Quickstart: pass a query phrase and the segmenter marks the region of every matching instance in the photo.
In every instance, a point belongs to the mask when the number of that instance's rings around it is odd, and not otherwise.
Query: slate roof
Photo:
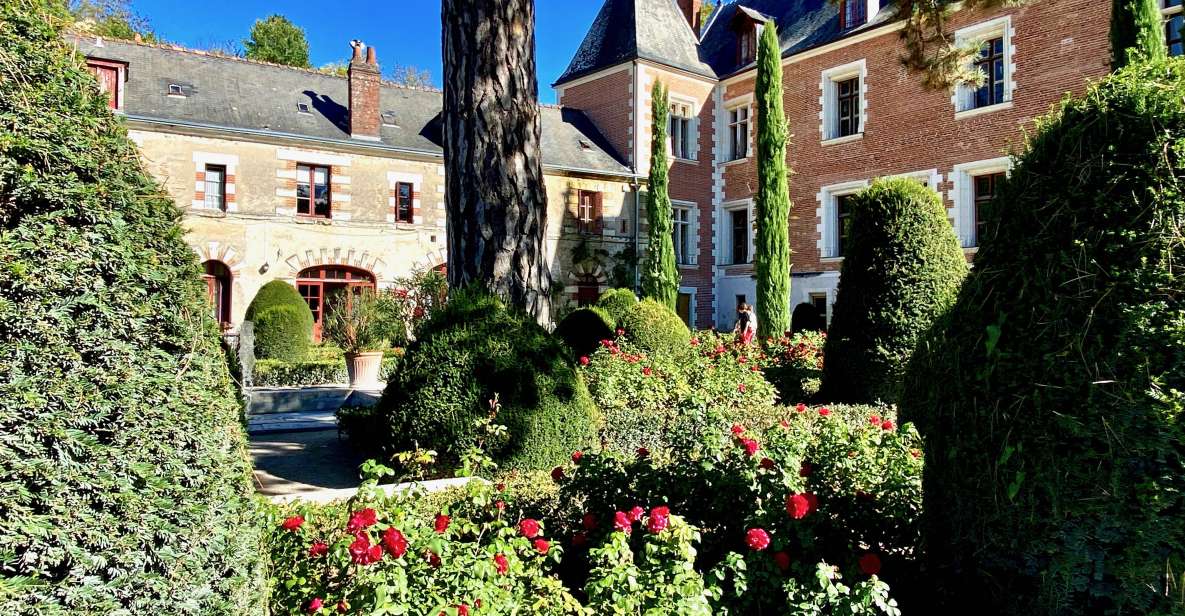
[[[84,56],[128,63],[128,77],[124,89],[124,110],[130,120],[205,127],[326,142],[373,147],[392,151],[442,156],[441,91],[413,88],[384,83],[380,91],[381,111],[394,113],[398,126],[381,126],[381,143],[353,140],[348,133],[348,79],[312,71],[211,55],[172,47],[81,37],[75,40]],[[630,169],[581,111],[550,106],[541,106],[541,145],[544,167],[631,176]],[[185,97],[168,96],[170,84],[182,85]],[[309,113],[298,113],[298,103],[308,104]]]
[[[559,85],[629,60],[644,59],[714,79],[717,75],[700,54],[697,38],[673,0],[606,0],[565,72],[557,80],[554,85]]]

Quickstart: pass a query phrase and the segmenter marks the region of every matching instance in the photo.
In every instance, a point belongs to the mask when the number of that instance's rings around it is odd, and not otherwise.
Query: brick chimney
[[[702,0],[677,0],[678,5],[688,23],[697,36],[700,34],[701,23],[700,22],[700,16]]]
[[[356,139],[376,141],[380,140],[380,97],[381,75],[374,48],[365,46],[361,41],[351,41],[353,52],[348,68],[349,96],[348,102],[349,124],[351,137]],[[365,60],[363,54],[364,46],[366,49]]]

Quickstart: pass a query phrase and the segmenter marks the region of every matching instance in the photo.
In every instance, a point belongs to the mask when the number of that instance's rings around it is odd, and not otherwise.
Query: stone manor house
[[[980,208],[1009,168],[1008,149],[1022,140],[1024,128],[1067,93],[1077,93],[1109,71],[1109,2],[1102,0],[1039,0],[1021,8],[957,12],[947,24],[958,42],[982,46],[976,65],[988,76],[982,87],[961,86],[953,92],[927,90],[900,62],[902,24],[891,0],[733,0],[722,3],[701,23],[700,0],[606,0],[574,58],[554,85],[559,105],[541,108],[542,149],[549,205],[547,239],[557,294],[570,305],[590,303],[607,287],[634,283],[633,261],[646,252],[645,185],[649,169],[651,86],[658,79],[670,88],[671,196],[674,204],[675,246],[682,277],[679,312],[694,327],[731,327],[738,302],[754,302],[755,58],[759,32],[769,22],[777,24],[783,55],[785,109],[790,125],[792,305],[809,301],[829,316],[841,267],[848,197],[879,176],[914,176],[940,194],[970,260],[976,251]],[[188,241],[203,261],[215,313],[228,329],[237,325],[258,288],[276,278],[296,285],[320,323],[326,296],[339,288],[387,286],[417,270],[447,267],[439,91],[402,87],[381,80],[375,50],[355,42],[347,78],[170,47],[81,37],[76,42],[118,113],[123,114],[149,168],[183,208]],[[1162,0],[1170,49],[1181,54],[1182,0]]]

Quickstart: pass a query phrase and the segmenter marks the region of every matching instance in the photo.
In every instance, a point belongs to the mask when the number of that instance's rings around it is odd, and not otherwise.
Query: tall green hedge
[[[756,307],[759,339],[781,336],[790,329],[791,257],[789,234],[789,223],[791,208],[786,150],[789,139],[787,121],[783,108],[781,49],[775,24],[771,21],[764,26],[759,44],[756,88],[757,104],[757,136],[758,190],[756,195],[757,225],[755,244],[755,264],[757,295]]]
[[[921,343],[910,368],[901,407],[902,419],[916,422],[926,440],[925,501],[927,552],[935,587],[947,589],[946,607],[979,606],[983,613],[1070,614],[1185,614],[1185,406],[1185,226],[1185,61],[1131,66],[1068,102],[1038,125],[1010,178],[992,203],[986,233],[973,270],[952,310]]]
[[[827,401],[861,403],[896,401],[902,373],[920,335],[952,304],[969,267],[937,192],[912,179],[881,179],[852,199],[851,228],[826,345],[821,397]]]
[[[663,83],[656,80],[652,89],[651,142],[650,169],[646,207],[648,223],[648,244],[641,278],[642,296],[656,301],[674,311],[676,305],[681,277],[676,264],[673,239],[673,212],[669,192],[669,176],[667,127],[669,116],[668,92]]]
[[[474,423],[489,414],[488,401],[497,394],[503,409],[496,422],[508,426],[507,441],[487,444],[495,458],[506,468],[549,469],[565,460],[573,450],[591,445],[599,425],[599,414],[593,405],[586,386],[572,364],[570,351],[561,342],[524,314],[509,310],[498,300],[474,291],[454,291],[448,305],[430,318],[409,348],[381,398],[378,411],[386,418],[388,432],[384,439],[390,453],[421,447],[433,449],[449,458],[461,455],[481,437]]]
[[[302,361],[307,356],[312,337],[314,318],[306,302],[292,285],[280,280],[273,280],[261,287],[246,311],[245,319],[254,323],[255,356],[259,359],[272,359],[290,362]]]
[[[206,303],[198,260],[184,242],[177,208],[145,171],[121,121],[108,110],[94,80],[62,34],[64,3],[41,0],[10,0],[0,4],[0,495],[0,611],[7,614],[242,614],[262,612],[260,535],[255,526],[242,414]]]

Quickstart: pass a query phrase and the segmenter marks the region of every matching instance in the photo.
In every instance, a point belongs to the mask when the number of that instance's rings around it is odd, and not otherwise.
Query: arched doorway
[[[314,318],[314,341],[320,343],[325,312],[333,310],[333,298],[343,296],[348,298],[367,289],[374,290],[376,286],[376,280],[373,274],[363,269],[338,265],[322,265],[304,269],[298,275],[296,283],[298,290],[309,306]]]
[[[203,277],[207,287],[207,294],[212,311],[212,316],[223,329],[231,327],[232,275],[230,269],[223,262],[216,260],[208,260],[203,263]]]

